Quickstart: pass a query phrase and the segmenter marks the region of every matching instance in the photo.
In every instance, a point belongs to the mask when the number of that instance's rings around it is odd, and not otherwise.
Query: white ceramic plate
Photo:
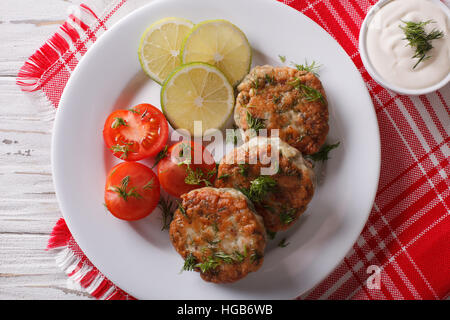
[[[335,268],[356,240],[366,221],[376,193],[380,164],[380,147],[377,121],[371,100],[359,73],[342,48],[322,29],[307,17],[283,4],[270,0],[233,0],[221,1],[199,0],[165,0],[153,2],[129,15],[104,34],[92,47],[73,72],[64,92],[56,118],[53,138],[52,161],[55,187],[61,210],[74,237],[89,259],[112,281],[135,297],[143,299],[280,299],[293,298],[313,287]],[[140,37],[146,27],[157,20],[169,16],[179,16],[198,22],[208,19],[220,18],[230,20],[245,32],[254,50],[253,64],[281,64],[277,55],[285,55],[289,61],[302,62],[315,60],[322,64],[320,75],[328,95],[330,114],[329,142],[341,141],[340,147],[332,152],[332,159],[327,162],[317,191],[307,211],[292,229],[280,235],[268,246],[262,268],[234,284],[220,285],[205,282],[194,272],[179,273],[184,260],[172,248],[167,231],[162,233],[159,210],[140,221],[130,223],[116,219],[103,208],[103,191],[106,174],[115,162],[103,143],[102,128],[107,115],[114,109],[127,108],[139,103],[148,102],[158,106],[160,86],[146,77],[140,67],[137,54]],[[290,244],[284,248],[277,248],[277,242],[285,236]]]

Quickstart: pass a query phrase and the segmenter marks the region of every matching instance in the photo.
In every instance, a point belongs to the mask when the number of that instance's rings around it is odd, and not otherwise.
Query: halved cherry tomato
[[[115,156],[127,161],[137,161],[157,154],[165,145],[168,138],[168,123],[161,111],[150,104],[140,104],[129,110],[117,110],[111,113],[104,124],[103,135],[105,143]]]
[[[158,204],[160,196],[160,185],[157,176],[151,169],[144,165],[136,162],[123,162],[112,168],[107,177],[105,188],[105,205],[109,212],[119,219],[128,220],[137,220],[145,217],[151,213]]]
[[[211,153],[200,144],[183,142],[179,142],[169,148],[167,156],[158,163],[158,176],[162,187],[170,194],[174,196],[179,197],[183,194],[200,187],[211,186],[216,176],[216,165]]]

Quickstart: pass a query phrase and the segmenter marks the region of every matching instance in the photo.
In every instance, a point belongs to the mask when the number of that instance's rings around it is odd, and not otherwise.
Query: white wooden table
[[[54,117],[45,112],[40,112],[27,94],[22,92],[15,83],[18,70],[29,56],[53,34],[65,19],[69,7],[80,2],[75,0],[0,0],[0,166],[0,299],[90,299],[89,295],[83,292],[72,283],[67,281],[67,277],[56,266],[53,256],[44,250],[53,226],[61,216],[56,199],[52,181],[50,160],[52,121]]]

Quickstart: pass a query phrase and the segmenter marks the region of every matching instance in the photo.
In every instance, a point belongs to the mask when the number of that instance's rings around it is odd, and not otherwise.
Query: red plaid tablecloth
[[[449,295],[450,285],[450,85],[434,93],[417,97],[400,96],[381,87],[372,79],[364,68],[358,52],[358,34],[363,19],[375,0],[284,0],[286,4],[298,10],[318,23],[338,41],[352,59],[366,83],[374,104],[380,129],[382,154],[381,173],[377,196],[368,222],[359,238],[340,265],[321,283],[299,298],[306,299],[443,299]],[[61,95],[69,77],[79,61],[100,35],[126,14],[149,1],[145,0],[114,0],[106,3],[102,0],[93,0],[72,9],[68,19],[52,37],[24,65],[18,75],[17,83],[34,98],[37,104],[58,106]],[[109,281],[89,261],[77,245],[63,219],[59,219],[53,231],[47,247],[56,253],[57,262],[66,273],[96,298],[107,299],[123,299],[132,298]],[[379,288],[372,286],[372,265],[379,267],[381,277]]]

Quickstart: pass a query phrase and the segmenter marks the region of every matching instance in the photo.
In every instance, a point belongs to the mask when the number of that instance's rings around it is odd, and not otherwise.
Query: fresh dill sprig
[[[142,188],[144,190],[149,190],[153,189],[154,185],[154,183],[153,178],[149,180]]]
[[[160,230],[164,230],[168,229],[173,218],[173,215],[176,207],[176,203],[173,201],[169,200],[169,198],[165,199],[162,195],[159,201],[158,206],[161,210],[162,218],[162,229]]]
[[[249,128],[254,130],[257,132],[259,132],[259,130],[264,129],[266,126],[264,121],[266,120],[259,118],[253,116],[247,111],[246,117],[247,123]]]
[[[196,168],[194,171],[189,164],[186,167],[187,176],[186,176],[184,181],[186,184],[195,185],[199,185],[203,183],[207,186],[212,186],[212,184],[209,180],[216,174],[216,169],[214,169],[210,171],[205,174],[201,168]]]
[[[246,177],[248,176],[248,172],[249,166],[247,164],[243,163],[238,163],[239,168],[239,172],[242,176]]]
[[[261,176],[251,181],[250,190],[250,199],[255,202],[259,202],[262,201],[267,194],[268,193],[274,190],[277,186],[277,181],[272,178],[273,177],[267,176]]]
[[[194,266],[200,268],[201,272],[204,273],[215,269],[220,265],[220,261],[217,257],[211,256],[210,255],[207,260],[202,263],[198,263]]]
[[[253,264],[255,264],[259,263],[259,262],[263,257],[264,256],[256,251],[255,251],[250,255],[250,259]]]
[[[213,247],[218,245],[221,241],[220,239],[215,239],[213,240],[207,240],[207,241],[210,246],[214,246]]]
[[[244,252],[245,253],[241,253],[238,251],[234,251],[233,256],[234,256],[234,260],[240,263],[241,262],[246,258],[246,253]]]
[[[115,153],[121,153],[123,154],[119,157],[122,159],[127,159],[128,155],[128,154],[130,151],[130,147],[132,144],[133,143],[128,143],[124,145],[120,144],[113,145],[110,149],[111,150]]]
[[[115,119],[111,125],[111,128],[115,129],[123,125],[123,126],[127,126],[127,124],[125,120],[123,118],[119,117],[115,117],[114,119]]]
[[[286,242],[286,238],[284,238],[278,243],[278,247],[284,248],[285,247],[289,245],[289,242]]]
[[[186,217],[188,220],[189,221],[191,220],[188,215],[187,216],[186,210],[182,205],[180,202],[176,201],[176,202],[178,206],[178,208],[184,217]]]
[[[143,198],[140,194],[136,192],[136,187],[131,187],[127,192],[127,188],[129,183],[130,176],[125,176],[122,180],[120,186],[111,186],[107,189],[114,192],[115,192],[122,198],[127,202],[128,198],[133,197],[137,199],[141,199]]]
[[[287,225],[294,221],[295,219],[295,213],[297,210],[298,209],[292,208],[281,212],[279,215],[280,220],[283,224]]]
[[[298,90],[305,99],[306,101],[311,102],[318,100],[320,100],[323,105],[325,102],[325,100],[322,94],[319,90],[313,88],[301,82],[300,78],[295,78],[295,80],[289,83],[291,85]]]
[[[412,57],[414,60],[415,58],[419,59],[413,67],[414,70],[419,63],[432,57],[427,54],[433,47],[431,43],[432,40],[439,39],[445,36],[443,32],[434,28],[430,33],[426,32],[424,27],[431,23],[436,23],[432,20],[428,20],[423,22],[403,21],[401,22],[405,25],[398,25],[403,31],[406,37],[402,39],[408,41],[408,46],[412,47],[415,51],[415,53]]]
[[[197,262],[195,256],[191,253],[189,253],[185,260],[183,267],[181,271],[193,271],[196,266]]]
[[[168,146],[166,145],[157,155],[155,159],[155,161],[152,167],[152,169],[163,159],[168,155]]]
[[[269,84],[274,84],[275,80],[274,75],[265,74],[265,82]]]
[[[204,262],[195,264],[194,267],[200,268],[201,272],[204,273],[215,269],[222,263],[230,264],[237,263],[241,263],[247,256],[247,250],[246,246],[243,253],[234,250],[233,254],[228,254],[222,251],[217,251],[212,253]]]
[[[226,263],[230,264],[234,262],[234,260],[235,260],[233,256],[225,253],[221,251],[218,251],[213,254],[214,257],[221,260]]]
[[[277,182],[272,177],[266,176],[261,176],[251,181],[250,188],[238,188],[238,190],[242,192],[250,201],[255,202],[261,202],[268,193],[273,191],[277,186]]]
[[[279,103],[281,100],[281,96],[277,95],[274,95],[272,99],[272,101],[275,105]]]
[[[226,179],[230,177],[230,174],[223,174],[216,179],[221,180],[222,180]]]
[[[301,91],[306,101],[310,102],[318,100],[320,100],[322,104],[326,101],[325,100],[321,92],[318,90],[303,84],[300,84]]]
[[[316,61],[313,61],[310,65],[306,59],[304,64],[299,64],[293,63],[294,66],[300,71],[306,71],[312,73],[316,76],[318,77],[319,76],[318,72],[321,67],[321,65],[317,64]]]
[[[338,147],[340,144],[340,142],[338,142],[334,144],[324,144],[318,152],[311,155],[307,155],[307,157],[314,161],[325,161],[329,159],[329,152],[334,149]]]

